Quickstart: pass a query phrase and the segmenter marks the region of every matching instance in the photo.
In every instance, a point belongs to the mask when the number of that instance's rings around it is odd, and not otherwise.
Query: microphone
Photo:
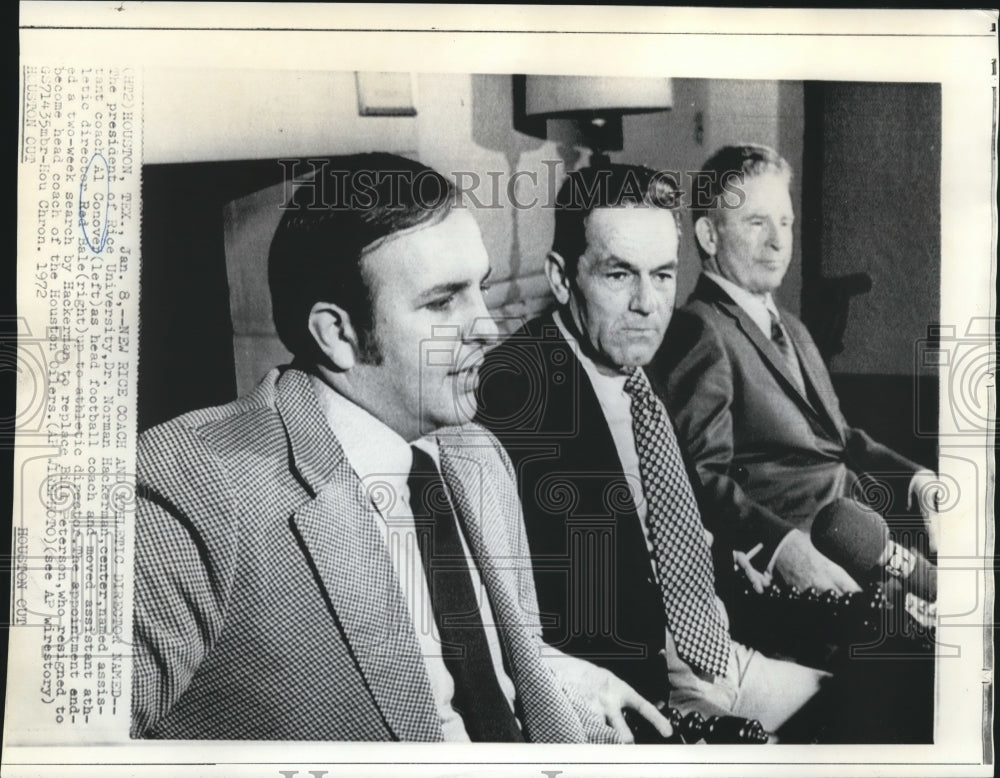
[[[707,744],[764,744],[769,742],[769,735],[758,720],[728,715],[703,717],[699,712],[692,711],[684,715],[676,709],[659,704],[658,708],[669,720],[675,733],[669,738],[663,738],[651,723],[630,709],[623,710],[623,715],[634,736],[636,744],[650,744],[675,743],[692,744],[702,740]]]
[[[882,570],[901,585],[904,590],[929,603],[935,602],[937,593],[937,571],[935,566],[926,560],[919,552],[906,549],[890,539],[888,525],[878,513],[857,501],[847,498],[838,498],[818,511],[811,527],[811,539],[816,549],[846,570],[855,580],[863,581],[879,577]]]

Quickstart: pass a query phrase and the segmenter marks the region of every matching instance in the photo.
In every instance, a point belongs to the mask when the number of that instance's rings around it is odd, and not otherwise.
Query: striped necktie
[[[779,350],[786,364],[799,391],[805,394],[805,384],[799,360],[792,343],[775,311],[768,309],[771,320],[771,341]]]

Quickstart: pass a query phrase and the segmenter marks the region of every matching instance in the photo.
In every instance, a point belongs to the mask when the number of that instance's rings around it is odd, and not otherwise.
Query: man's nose
[[[640,276],[636,279],[630,303],[630,308],[633,312],[645,314],[650,314],[655,310],[656,304],[656,293],[650,278],[644,276]]]
[[[774,221],[769,219],[768,222],[768,244],[779,250],[783,248],[788,240],[785,229]]]
[[[496,342],[499,336],[499,332],[496,322],[489,310],[483,297],[479,294],[479,298],[471,311],[470,320],[467,324],[465,341],[475,342],[487,345],[491,345]]]

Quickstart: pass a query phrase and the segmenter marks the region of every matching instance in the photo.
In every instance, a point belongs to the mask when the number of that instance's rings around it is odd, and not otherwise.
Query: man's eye
[[[441,311],[449,309],[453,303],[456,295],[449,295],[447,296],[433,301],[427,304],[426,307],[431,310],[437,311]]]
[[[620,271],[614,271],[606,274],[606,278],[610,280],[617,281],[622,281],[626,279],[628,275],[627,273]]]
[[[664,282],[671,280],[673,277],[673,273],[667,272],[657,273],[656,276],[657,280]]]
[[[492,287],[492,285],[488,283],[481,283],[480,288],[481,294],[485,297],[488,295]]]

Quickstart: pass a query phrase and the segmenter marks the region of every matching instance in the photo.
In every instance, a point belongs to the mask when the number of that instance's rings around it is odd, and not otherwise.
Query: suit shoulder
[[[228,429],[238,429],[259,423],[270,415],[277,418],[276,399],[276,383],[280,373],[277,369],[271,371],[248,393],[228,403],[189,411],[148,429],[139,436],[139,440],[150,440],[166,436],[187,434],[210,441],[220,436],[224,438],[223,432]]]
[[[229,461],[236,460],[243,466],[253,459],[272,457],[285,445],[281,422],[274,401],[274,386],[277,371],[272,371],[252,392],[227,404],[191,411],[144,431],[138,438],[137,455],[137,473],[140,481],[156,484],[172,474],[179,476],[199,470],[224,468]]]
[[[479,421],[472,421],[460,426],[448,427],[439,430],[434,434],[440,444],[447,444],[451,449],[460,451],[465,455],[472,457],[480,461],[487,460],[503,463],[505,469],[512,472],[512,467],[505,448],[493,432]]]
[[[555,365],[552,355],[553,349],[559,348],[564,342],[550,317],[540,317],[525,324],[487,353],[480,374],[480,383],[477,391],[478,403],[477,421],[494,432],[512,432],[522,427],[523,417],[536,415],[543,404],[549,382],[549,373]]]
[[[495,361],[507,354],[524,351],[535,345],[548,345],[557,344],[562,341],[561,333],[550,315],[544,315],[528,321],[507,336],[488,352],[487,360]]]
[[[673,321],[681,322],[687,327],[699,326],[705,329],[713,329],[730,320],[729,316],[723,312],[719,305],[713,301],[697,298],[692,298],[676,311]]]
[[[709,354],[715,357],[721,356],[724,350],[721,329],[724,326],[720,315],[711,304],[699,301],[689,303],[676,311],[665,334],[663,343],[653,361],[650,373],[670,372],[683,362],[689,361],[695,354]]]

